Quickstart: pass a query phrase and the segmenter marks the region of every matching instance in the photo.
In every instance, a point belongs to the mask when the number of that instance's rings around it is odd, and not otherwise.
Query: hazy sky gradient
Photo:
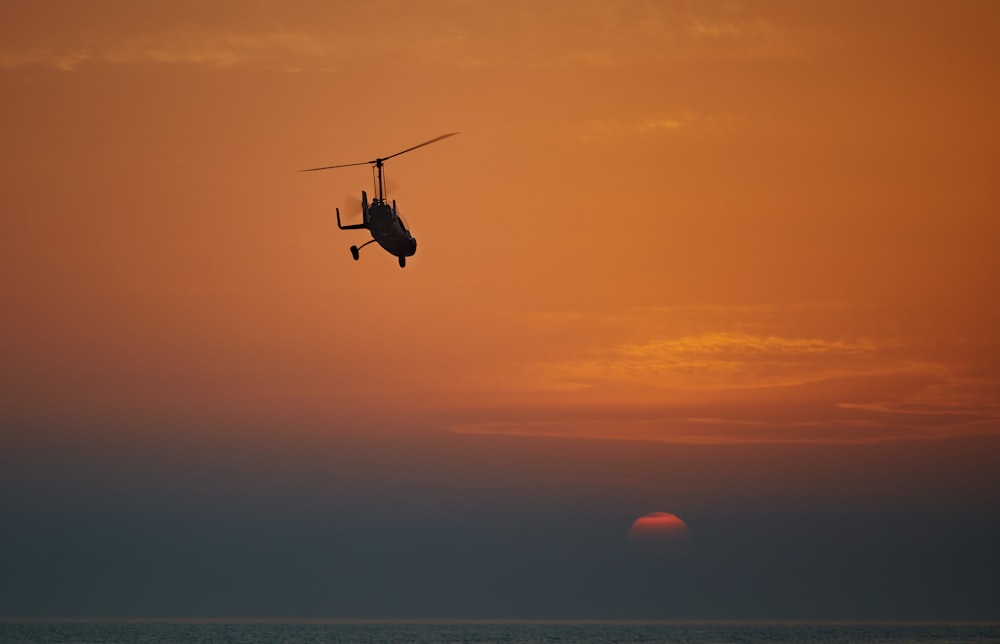
[[[998,618],[1000,559],[991,545],[1000,537],[1000,301],[995,295],[1000,233],[998,4],[990,2],[476,2],[109,2],[6,3],[0,10],[0,213],[0,521],[0,615],[388,617]],[[387,185],[420,245],[405,269],[372,245],[355,264],[347,251],[364,233],[337,231],[333,207],[355,214],[372,178],[365,167],[301,174],[297,169],[370,160],[453,130],[463,134],[387,162]],[[624,536],[634,518],[653,511],[674,512],[689,524],[693,547],[683,559],[648,561],[629,551]]]

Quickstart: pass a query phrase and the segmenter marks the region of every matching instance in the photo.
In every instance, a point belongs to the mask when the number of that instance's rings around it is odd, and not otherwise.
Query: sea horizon
[[[1000,619],[864,619],[842,618],[795,619],[705,618],[542,618],[392,617],[244,617],[222,616],[211,617],[87,616],[0,616],[0,623],[92,623],[153,624],[239,624],[368,625],[617,625],[655,625],[768,626],[981,626],[1000,627]]]
[[[803,644],[847,644],[857,642],[877,642],[883,644],[976,644],[1000,641],[1000,625],[996,622],[819,622],[703,620],[492,619],[368,618],[122,618],[64,618],[23,618],[18,620],[0,619],[0,642],[15,644],[70,642],[81,644],[187,644],[196,642],[227,641],[249,644],[294,644],[302,641],[317,644],[453,644],[459,642],[481,644],[534,644],[541,643],[603,644],[611,641],[621,644],[725,644],[733,642],[772,642]]]

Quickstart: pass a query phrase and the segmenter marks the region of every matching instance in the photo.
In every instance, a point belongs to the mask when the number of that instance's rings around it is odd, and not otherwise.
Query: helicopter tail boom
[[[339,208],[336,208],[338,226],[341,230],[358,229],[365,229],[369,228],[369,217],[368,215],[369,205],[366,192],[362,190],[362,223],[351,225],[342,225],[340,217]]]
[[[360,224],[348,225],[343,225],[341,222],[339,208],[336,208],[337,223],[338,227],[342,230],[357,229],[362,229],[367,228],[367,216],[365,216],[364,222]]]

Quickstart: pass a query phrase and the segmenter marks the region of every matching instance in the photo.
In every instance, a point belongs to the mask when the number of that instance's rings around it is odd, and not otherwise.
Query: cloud
[[[67,50],[56,53],[48,50],[34,48],[24,50],[0,52],[0,69],[11,69],[39,65],[49,65],[63,71],[73,71],[82,63],[92,59],[93,55],[88,50]]]
[[[854,309],[845,304],[823,303],[813,305],[718,307],[664,307],[620,312],[606,316],[570,312],[538,314],[524,319],[540,334],[558,329],[564,337],[586,338],[586,346],[570,343],[554,352],[559,355],[518,364],[503,379],[513,400],[531,401],[450,424],[452,432],[694,443],[802,443],[856,443],[1000,433],[1000,380],[971,376],[960,360],[934,355],[922,342],[848,333]]]
[[[611,118],[594,119],[573,126],[577,136],[583,143],[590,144],[609,141],[619,142],[625,139],[648,136],[665,136],[683,133],[695,135],[708,132],[714,136],[719,133],[718,124],[713,117],[696,115],[690,111],[686,110],[673,114],[661,114],[629,119]]]
[[[451,424],[448,430],[462,434],[486,434],[574,439],[644,441],[684,444],[845,444],[878,443],[902,440],[926,440],[1000,433],[1000,411],[995,403],[956,409],[953,402],[911,408],[897,401],[883,402],[882,397],[903,391],[899,397],[919,396],[940,385],[905,376],[885,376],[878,378],[857,378],[753,391],[750,397],[733,396],[721,391],[708,398],[683,399],[658,406],[605,406],[582,403],[578,406],[520,412],[521,418],[464,422]],[[880,401],[851,403],[839,402],[844,395],[866,400],[873,392]]]
[[[453,433],[471,435],[498,435],[573,439],[638,441],[693,445],[772,444],[846,444],[879,443],[896,440],[934,437],[896,430],[887,432],[882,424],[867,420],[851,420],[834,423],[813,421],[790,423],[738,420],[719,418],[676,418],[667,416],[663,418],[579,421],[498,422],[454,425],[449,428]]]
[[[99,20],[96,13],[71,6],[62,17],[63,23],[53,28],[50,12],[28,10],[19,15],[5,46],[0,45],[0,66],[8,68],[45,64],[70,72],[87,63],[120,64],[140,62],[197,65],[224,68],[243,65],[292,71],[338,69],[373,51],[406,64],[439,67],[571,70],[601,70],[676,63],[694,58],[776,57],[794,49],[787,34],[771,18],[737,12],[726,5],[700,4],[697,13],[681,6],[625,1],[582,2],[568,13],[561,6],[523,1],[500,4],[443,1],[422,3],[418,9],[410,3],[355,7],[281,3],[247,7],[177,3],[168,16],[126,5],[105,9],[126,16],[117,21]]]
[[[306,33],[287,32],[235,33],[180,32],[164,35],[151,35],[131,38],[98,46],[66,48],[54,47],[0,52],[0,68],[14,68],[38,65],[49,65],[63,71],[74,71],[87,63],[120,64],[151,63],[169,65],[201,65],[219,69],[242,65],[297,71],[305,66],[315,69],[325,69],[327,63],[339,49],[337,45]]]
[[[689,15],[686,24],[687,48],[689,56],[722,59],[776,59],[793,58],[801,55],[801,47],[796,41],[794,33],[788,28],[780,28],[774,21],[762,16],[738,14],[734,12],[718,11],[715,16],[703,13]]]
[[[697,16],[690,19],[688,28],[689,32],[696,36],[716,37],[733,36],[738,36],[746,30],[730,22],[712,22],[705,18]]]
[[[866,403],[850,402],[839,403],[840,408],[871,412],[879,415],[929,419],[946,417],[956,419],[965,419],[971,423],[990,423],[1000,421],[1000,380],[986,378],[948,377],[942,381],[932,384],[893,399],[882,399]]]
[[[764,386],[783,386],[859,373],[871,373],[886,369],[898,370],[872,358],[877,352],[871,341],[862,339],[851,341],[714,331],[695,335],[650,338],[644,341],[592,348],[587,357],[535,364],[530,368],[536,375],[537,386],[545,387],[552,383],[558,388],[565,388],[567,383],[575,383],[578,387],[598,386],[602,383],[631,384],[668,388],[675,390],[753,388]]]
[[[659,118],[657,119],[646,119],[637,125],[637,130],[641,133],[664,130],[676,130],[681,128],[684,124],[681,120],[668,118]]]

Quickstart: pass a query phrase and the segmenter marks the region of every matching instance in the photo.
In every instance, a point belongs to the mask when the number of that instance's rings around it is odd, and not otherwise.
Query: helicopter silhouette
[[[395,199],[390,207],[385,198],[383,183],[383,164],[387,160],[460,133],[451,132],[388,156],[369,161],[305,169],[301,172],[308,172],[371,164],[377,171],[377,180],[378,196],[369,204],[366,192],[362,190],[362,224],[342,225],[338,207],[336,211],[338,228],[342,230],[357,229],[368,229],[374,237],[360,246],[351,246],[350,250],[353,258],[357,262],[361,249],[370,244],[376,242],[389,253],[397,257],[401,268],[406,266],[406,258],[415,254],[416,248],[416,241],[398,214]]]

